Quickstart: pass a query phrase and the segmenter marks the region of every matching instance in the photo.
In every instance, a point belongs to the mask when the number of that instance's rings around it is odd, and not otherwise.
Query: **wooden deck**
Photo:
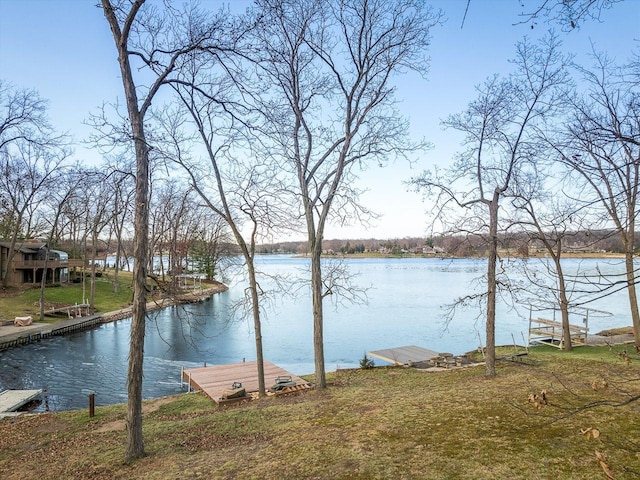
[[[411,346],[398,347],[368,352],[369,355],[393,364],[396,365],[404,365],[410,362],[414,363],[427,361],[432,358],[441,355],[437,352],[413,345]]]
[[[202,391],[219,404],[223,403],[222,396],[224,390],[229,390],[234,382],[239,382],[245,388],[247,395],[258,392],[257,361],[251,361],[242,363],[204,367],[182,370],[182,380],[194,389]],[[288,376],[297,384],[292,390],[299,390],[311,388],[311,384],[299,377],[292,374],[270,362],[264,361],[265,385],[267,389],[273,386],[277,377]]]
[[[42,389],[38,389],[34,390],[6,390],[0,393],[0,415],[9,412],[13,412],[28,403],[40,397],[43,391]]]

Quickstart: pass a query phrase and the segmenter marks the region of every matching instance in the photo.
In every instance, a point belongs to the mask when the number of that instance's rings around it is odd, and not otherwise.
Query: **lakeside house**
[[[42,281],[43,275],[47,284],[67,282],[69,277],[69,268],[82,267],[83,260],[69,260],[67,253],[59,250],[49,249],[46,243],[38,242],[22,242],[14,244],[14,252],[11,256],[11,242],[0,242],[0,272],[6,271],[7,286],[36,285]]]

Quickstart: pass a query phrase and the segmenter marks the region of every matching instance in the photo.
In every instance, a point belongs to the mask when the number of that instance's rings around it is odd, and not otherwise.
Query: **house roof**
[[[45,247],[47,243],[41,242],[16,242],[14,250],[22,253],[34,253]],[[0,246],[8,249],[11,248],[11,242],[0,242]]]

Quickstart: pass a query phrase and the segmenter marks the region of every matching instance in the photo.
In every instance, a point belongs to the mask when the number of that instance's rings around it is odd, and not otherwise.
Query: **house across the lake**
[[[69,260],[67,253],[57,250],[49,249],[46,243],[36,242],[24,242],[15,244],[13,258],[10,252],[11,242],[0,242],[0,272],[7,271],[7,286],[35,285],[41,283],[44,274],[46,284],[59,283],[64,283],[68,281],[69,269],[75,267],[81,267],[83,264],[82,260]]]

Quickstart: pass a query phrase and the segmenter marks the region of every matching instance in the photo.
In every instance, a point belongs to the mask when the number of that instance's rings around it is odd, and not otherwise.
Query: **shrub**
[[[360,367],[363,369],[370,369],[374,368],[375,364],[373,360],[368,357],[367,358],[366,352],[363,357],[360,361]]]

